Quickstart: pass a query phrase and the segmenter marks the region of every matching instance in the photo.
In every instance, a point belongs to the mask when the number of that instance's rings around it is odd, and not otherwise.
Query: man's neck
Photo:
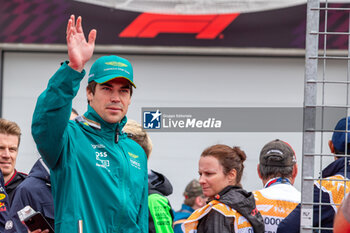
[[[201,207],[195,204],[193,205],[195,206],[190,207],[195,210],[196,210],[200,208],[201,208]]]
[[[261,180],[263,181],[264,188],[265,186],[265,189],[267,184],[269,186],[274,184],[275,183],[282,183],[280,182],[285,183],[292,184],[292,183],[289,177],[288,178],[286,177],[283,178],[279,177],[271,177],[273,178],[265,179]],[[279,182],[275,182],[276,179]]]
[[[4,180],[5,184],[9,181],[10,181],[10,180],[14,174],[15,172],[15,170],[13,170],[13,172],[11,174],[4,176]]]

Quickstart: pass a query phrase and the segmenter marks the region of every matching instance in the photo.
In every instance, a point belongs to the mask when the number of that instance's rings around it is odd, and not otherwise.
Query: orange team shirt
[[[300,192],[293,186],[290,184],[279,183],[260,190],[253,192],[255,199],[257,208],[260,212],[263,217],[265,226],[265,233],[275,233],[280,222],[291,213],[300,202],[301,196]]]

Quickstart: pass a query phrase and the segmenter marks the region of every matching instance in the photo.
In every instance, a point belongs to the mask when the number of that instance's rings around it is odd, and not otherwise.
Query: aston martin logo
[[[121,62],[111,61],[113,62],[107,62],[104,64],[108,65],[122,67],[127,67],[127,65]]]

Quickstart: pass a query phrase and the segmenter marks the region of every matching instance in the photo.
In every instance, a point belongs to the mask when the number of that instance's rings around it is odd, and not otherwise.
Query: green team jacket
[[[39,96],[33,117],[32,128],[32,134],[41,155],[51,170],[51,176],[55,213],[55,233],[78,233],[82,227],[84,233],[148,233],[148,207],[147,203],[148,193],[147,159],[144,150],[135,142],[122,133],[122,129],[126,122],[126,116],[120,123],[112,124],[103,121],[97,113],[89,106],[87,111],[79,121],[69,121],[73,99],[79,89],[80,82],[85,75],[85,71],[80,73],[70,68],[66,61],[50,80],[47,89]]]
[[[148,198],[148,202],[150,214],[149,219],[150,219],[149,224],[149,233],[174,233],[173,228],[173,218],[171,213],[172,211],[171,207],[167,198],[159,194],[155,193],[154,194],[150,194]]]

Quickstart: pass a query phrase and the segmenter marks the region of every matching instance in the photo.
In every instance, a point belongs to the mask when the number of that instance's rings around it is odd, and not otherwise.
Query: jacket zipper
[[[78,233],[83,233],[83,221],[82,220],[78,220]]]
[[[122,196],[121,194],[122,199],[121,203],[127,203],[126,187],[125,183],[126,183],[127,176],[130,172],[130,169],[128,161],[127,154],[122,147],[118,144],[119,140],[119,125],[116,130],[115,139],[115,145],[117,149],[117,151],[121,154],[120,158],[123,162],[123,164],[125,169],[123,169],[123,173],[121,178],[122,188]],[[123,210],[119,210],[120,213],[127,213],[127,208],[126,210],[124,204],[123,206]],[[115,225],[119,226],[121,225],[120,222],[123,221],[123,218],[119,218],[118,220],[119,223]]]

